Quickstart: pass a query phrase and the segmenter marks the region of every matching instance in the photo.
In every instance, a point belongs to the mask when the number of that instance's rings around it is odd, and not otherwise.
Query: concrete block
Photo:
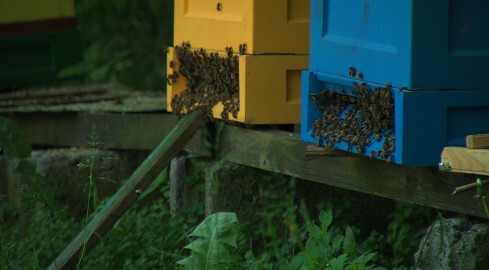
[[[416,269],[441,269],[445,270],[456,269],[489,269],[489,223],[471,223],[467,218],[459,218],[443,219],[443,218],[434,222],[428,229],[426,234],[422,239],[418,250],[415,255]]]

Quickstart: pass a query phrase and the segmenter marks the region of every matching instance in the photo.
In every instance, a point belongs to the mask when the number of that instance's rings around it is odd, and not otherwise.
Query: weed
[[[197,238],[184,248],[191,250],[191,256],[177,262],[178,264],[183,265],[187,269],[215,269],[224,264],[231,263],[233,260],[229,247],[237,247],[236,243],[238,232],[237,218],[235,213],[217,213],[207,217],[203,222],[199,224],[189,236]]]
[[[331,210],[327,212],[321,212],[319,218],[320,224],[307,223],[305,227],[308,233],[308,240],[296,239],[296,243],[300,243],[301,251],[296,254],[292,254],[275,263],[270,260],[270,255],[265,253],[259,258],[254,257],[252,251],[247,251],[243,258],[234,252],[237,248],[238,228],[236,215],[232,213],[216,213],[206,218],[190,235],[195,238],[185,247],[191,250],[191,256],[176,263],[183,265],[185,269],[276,269],[381,269],[368,264],[376,254],[372,253],[366,253],[360,254],[352,230],[348,226],[342,235],[337,228],[331,227],[333,216]],[[296,224],[289,222],[291,233],[298,229]]]
[[[88,178],[89,182],[89,186],[87,200],[87,206],[85,219],[84,232],[84,242],[81,253],[79,259],[77,263],[76,269],[80,268],[82,261],[85,255],[87,242],[93,232],[87,232],[88,223],[89,217],[90,203],[93,198],[93,206],[96,210],[97,202],[97,191],[96,186],[94,181],[95,177],[93,174],[94,167],[97,156],[96,151],[98,151],[103,144],[100,140],[96,130],[96,126],[92,125],[91,133],[89,135],[89,139],[88,143],[90,146],[90,150],[92,153],[89,158],[89,159],[83,162],[80,162],[76,165],[80,168],[89,170],[89,174]]]
[[[397,201],[396,208],[388,217],[388,222],[387,231],[373,231],[369,237],[364,241],[363,245],[379,251],[379,256],[373,260],[378,264],[388,266],[394,268],[400,268],[403,266],[409,266],[413,264],[413,255],[418,248],[422,237],[426,231],[426,229],[437,215],[437,211],[431,208],[421,206]]]
[[[69,218],[65,216],[53,216],[49,213],[45,212],[41,212],[31,219],[27,229],[25,233],[21,232],[17,226],[5,226],[0,225],[1,230],[0,237],[3,241],[0,245],[0,265],[5,267],[1,269],[45,269],[51,262],[62,250],[76,234],[79,227],[73,218]],[[7,261],[7,265],[2,263]]]
[[[37,172],[37,165],[32,161],[28,159],[31,155],[32,149],[24,133],[20,129],[15,122],[7,118],[0,117],[0,149],[8,162],[14,165],[14,171],[25,175],[29,177],[31,183],[30,183],[28,192],[22,202],[28,203],[41,202],[43,203],[52,210],[54,210],[54,190],[45,183],[45,177]]]
[[[477,193],[475,197],[478,198],[480,198],[484,208],[486,214],[489,219],[489,209],[486,202],[486,195],[487,193],[483,188],[482,182],[480,178],[479,177],[476,181],[477,185]]]

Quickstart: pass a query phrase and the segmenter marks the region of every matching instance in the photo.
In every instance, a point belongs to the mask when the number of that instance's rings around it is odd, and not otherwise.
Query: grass
[[[173,269],[176,261],[180,260],[185,254],[183,247],[186,241],[185,232],[189,230],[203,218],[203,209],[183,209],[172,216],[163,198],[155,201],[148,206],[134,205],[83,261],[79,269]],[[46,212],[33,217],[24,236],[14,224],[0,224],[0,269],[45,269],[83,227],[83,223],[77,223],[67,215],[52,215]],[[163,266],[173,266],[167,268]]]
[[[147,202],[141,201],[131,207],[127,212],[84,259],[79,269],[175,269],[177,262],[191,254],[184,248],[190,241],[189,235],[204,218],[204,211],[203,207],[183,208],[172,215],[169,208],[169,184],[167,180],[150,197],[159,199]],[[228,265],[232,269],[262,269],[277,269],[291,264],[293,259],[301,252],[307,251],[306,244],[311,224],[322,224],[318,216],[310,217],[311,208],[303,203],[298,203],[292,199],[295,185],[294,181],[283,180],[290,193],[284,201],[277,190],[270,190],[262,194],[276,202],[269,205],[269,210],[263,209],[258,214],[266,221],[261,224],[240,223],[239,235],[237,241],[237,248],[232,250],[234,261]],[[376,252],[370,263],[392,269],[412,266],[414,253],[425,230],[436,214],[433,209],[404,203],[396,203],[396,207],[386,219],[385,228],[378,228],[373,231],[362,231],[364,227],[358,225],[367,222],[359,211],[355,211],[359,201],[352,197],[347,199],[335,199],[327,200],[317,206],[317,212],[331,212],[335,227],[324,236],[332,238],[345,237],[345,230],[349,230],[356,240],[357,250],[354,256],[359,256],[368,252]],[[21,234],[15,223],[1,222],[0,227],[0,265],[5,269],[45,269],[51,262],[83,227],[84,221],[76,223],[69,213],[53,213],[46,210],[38,213],[33,217],[25,234]],[[15,213],[8,209],[8,204],[2,204],[0,216],[9,218],[3,220],[13,220]],[[343,253],[335,248],[334,258],[338,258]],[[272,177],[264,177],[269,181],[277,181]],[[303,254],[300,259],[294,259],[294,263],[305,258]]]

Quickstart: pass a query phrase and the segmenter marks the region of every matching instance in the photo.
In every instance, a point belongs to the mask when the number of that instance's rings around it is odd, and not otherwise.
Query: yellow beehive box
[[[239,100],[240,108],[236,119],[229,113],[229,120],[250,124],[289,124],[300,123],[301,101],[301,71],[307,69],[309,60],[307,55],[239,55]],[[181,94],[186,88],[187,82],[183,76],[179,76],[173,84],[167,86],[167,110],[172,111],[171,104],[173,96]],[[180,69],[175,49],[169,48],[167,60],[168,61],[167,76]],[[223,107],[219,102],[212,110],[214,118],[222,119],[221,114]]]
[[[0,0],[0,24],[1,24],[26,22],[62,18],[68,18],[75,17],[75,12],[73,0]]]
[[[204,48],[210,50],[224,50],[226,46],[231,46],[237,51],[240,44],[247,44],[247,53],[251,54],[272,53],[280,53],[309,54],[309,28],[310,0],[186,0],[175,0],[174,45],[189,41],[194,48]]]

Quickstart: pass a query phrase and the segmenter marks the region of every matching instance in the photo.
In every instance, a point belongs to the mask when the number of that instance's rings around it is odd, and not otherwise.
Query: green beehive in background
[[[47,83],[55,81],[58,73],[62,68],[81,61],[82,57],[81,40],[79,31],[77,27],[77,19],[75,14],[73,0],[46,0],[42,1],[34,0],[0,0],[0,88],[15,87],[33,84]]]

